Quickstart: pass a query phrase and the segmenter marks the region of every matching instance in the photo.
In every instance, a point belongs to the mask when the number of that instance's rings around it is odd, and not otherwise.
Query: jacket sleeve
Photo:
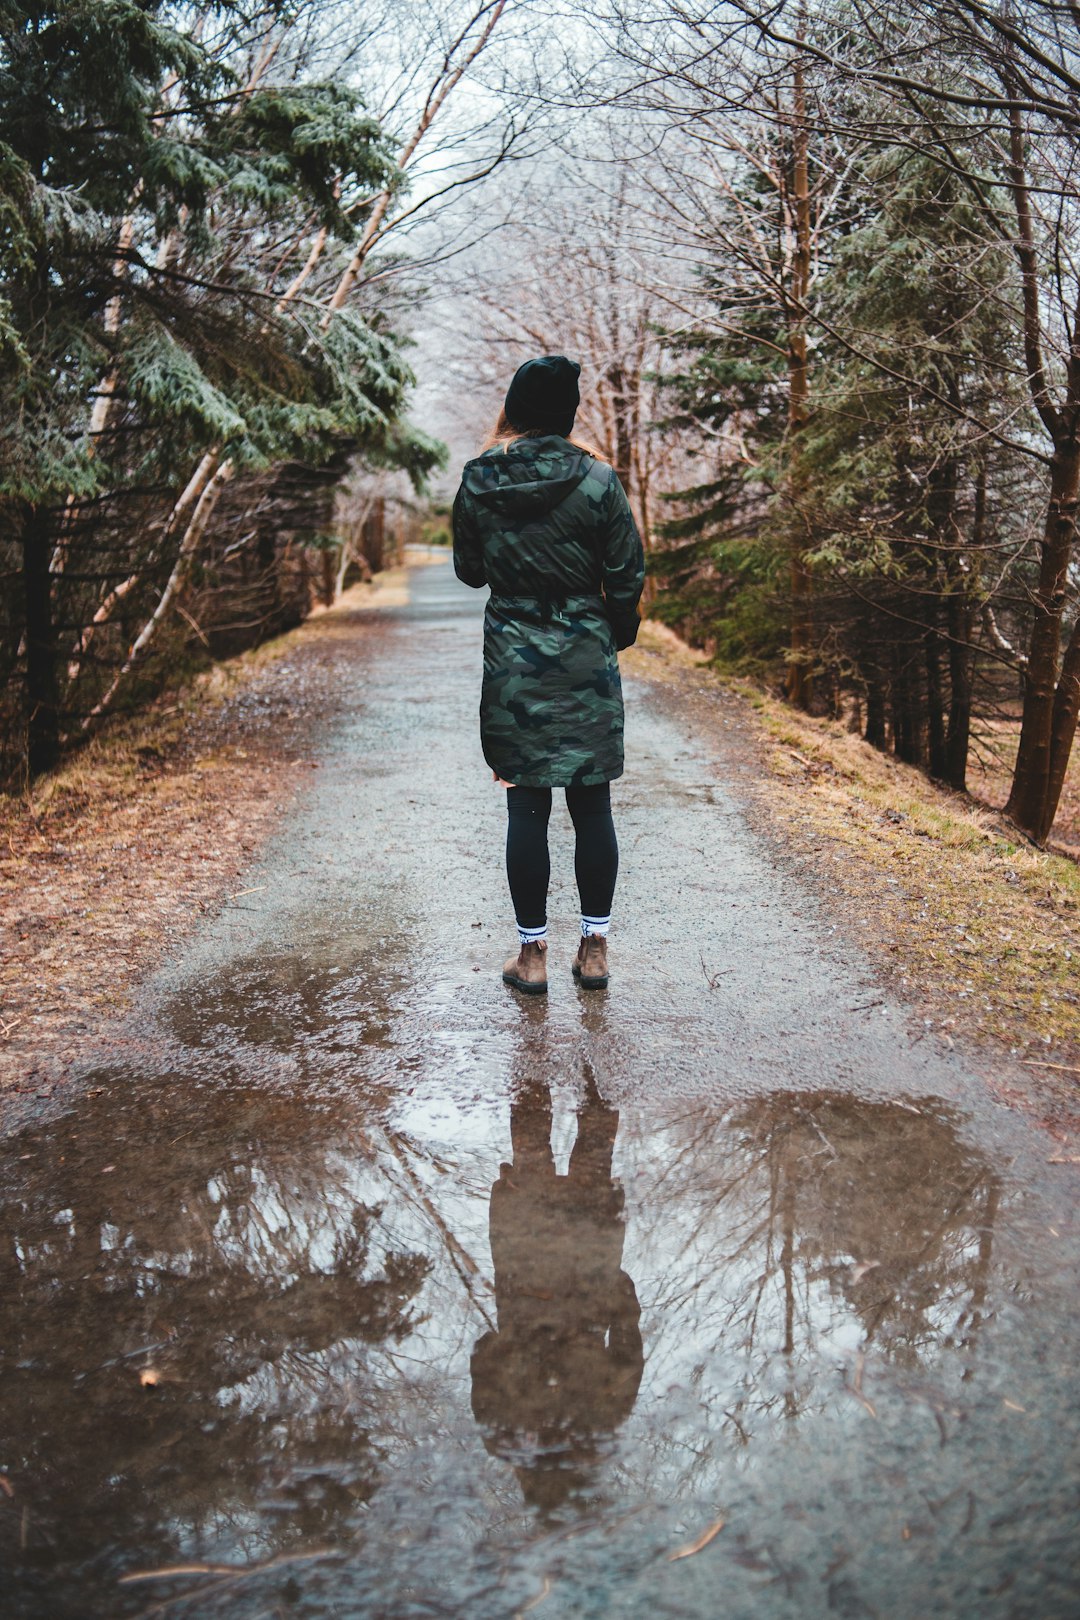
[[[633,644],[636,639],[639,623],[638,607],[644,584],[644,557],[643,548],[627,498],[615,471],[611,475],[606,506],[603,555],[603,591],[607,613],[615,637],[616,647],[621,650]]]
[[[459,579],[468,586],[479,588],[487,583],[481,542],[471,511],[471,502],[462,486],[456,495],[452,512],[453,554],[455,571]]]

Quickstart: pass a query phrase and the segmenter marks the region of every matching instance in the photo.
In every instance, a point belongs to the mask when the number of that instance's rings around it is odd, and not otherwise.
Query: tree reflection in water
[[[558,1175],[551,1143],[552,1098],[544,1082],[526,1083],[511,1106],[512,1164],[503,1164],[490,1198],[490,1232],[498,1326],[478,1339],[471,1360],[473,1413],[484,1431],[487,1450],[512,1464],[527,1503],[549,1514],[573,1495],[585,1495],[608,1440],[633,1409],[643,1370],[640,1310],[633,1282],[621,1266],[624,1238],[622,1187],[612,1179],[612,1158],[620,1115],[602,1099],[590,1075],[577,1118],[577,1134],[566,1175]]]
[[[700,1111],[667,1129],[663,1169],[640,1190],[643,1204],[661,1209],[677,1229],[644,1234],[641,1259],[635,1258],[647,1311],[664,1323],[651,1378],[687,1385],[709,1412],[708,1431],[724,1431],[739,1449],[777,1420],[795,1419],[849,1396],[864,1354],[902,1374],[924,1371],[950,1351],[971,1351],[986,1309],[1001,1183],[990,1165],[962,1142],[953,1112],[936,1100],[875,1102],[840,1093],[777,1092],[718,1115]],[[970,1357],[949,1357],[956,1378],[968,1376]],[[692,1438],[686,1445],[695,1471],[704,1453]],[[677,1268],[667,1267],[673,1244],[681,1251]],[[645,1225],[635,1212],[632,1231]]]
[[[6,1325],[0,1349],[1,1468],[10,1468],[26,1517],[7,1528],[23,1571],[87,1562],[79,1583],[93,1582],[90,1565],[115,1570],[115,1545],[151,1565],[220,1538],[252,1559],[341,1533],[377,1487],[387,1435],[384,1369],[372,1362],[374,1347],[399,1343],[415,1326],[413,1306],[431,1267],[425,1255],[399,1247],[386,1230],[377,1187],[364,1178],[366,1143],[338,1144],[334,1121],[288,1105],[234,1094],[206,1099],[196,1131],[175,1142],[154,1132],[149,1103],[109,1116],[106,1144],[84,1154],[78,1135],[21,1139],[23,1187],[5,1202],[0,1267]]]
[[[365,1091],[350,1104],[233,1088],[166,1100],[151,1085],[84,1102],[77,1120],[6,1144],[0,1258],[6,1328],[0,1340],[0,1466],[15,1494],[0,1494],[0,1535],[25,1615],[121,1614],[145,1601],[116,1582],[123,1571],[205,1556],[250,1563],[332,1543],[339,1558],[324,1570],[326,1613],[392,1614],[397,1591],[428,1592],[436,1613],[452,1568],[455,1612],[505,1614],[504,1565],[528,1570],[535,1525],[582,1506],[629,1567],[650,1533],[659,1560],[671,1546],[670,1515],[706,1525],[734,1502],[760,1538],[783,1545],[792,1458],[831,1482],[813,1511],[818,1540],[848,1536],[837,1480],[863,1477],[871,1505],[887,1490],[968,1490],[970,1450],[935,1448],[932,1477],[900,1446],[914,1395],[958,1410],[980,1323],[1015,1280],[990,1262],[1001,1189],[993,1168],[963,1141],[957,1117],[937,1100],[869,1101],[841,1093],[776,1093],[726,1108],[615,1110],[587,1078],[566,1174],[556,1171],[551,1090],[537,1079],[514,1081],[510,1119],[512,1158],[491,1184],[506,1114],[488,1096],[447,1115],[445,1083],[437,1072],[392,1114]],[[870,1447],[854,1393],[860,1351],[880,1420]],[[513,1065],[517,1076],[555,1070],[540,1043]],[[494,1306],[479,1255],[487,1223],[494,1266]],[[617,1130],[628,1198],[612,1174]],[[141,1389],[138,1371],[152,1365],[160,1383]]]

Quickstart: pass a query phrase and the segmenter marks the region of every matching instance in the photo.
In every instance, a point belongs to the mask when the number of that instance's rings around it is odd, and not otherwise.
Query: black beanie
[[[511,425],[519,431],[540,430],[566,437],[571,433],[580,398],[578,382],[581,366],[562,355],[540,357],[526,362],[515,373],[505,399],[504,410]]]

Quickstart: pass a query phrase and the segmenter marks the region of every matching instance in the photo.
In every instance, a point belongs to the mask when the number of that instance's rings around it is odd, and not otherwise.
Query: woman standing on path
[[[607,938],[619,857],[610,804],[610,783],[623,772],[623,709],[617,653],[636,639],[644,571],[643,550],[625,494],[613,469],[569,438],[579,401],[579,365],[560,355],[527,361],[515,374],[494,432],[480,457],[466,464],[452,513],[456,575],[469,587],[491,586],[485,621],[481,732],[484,756],[508,796],[507,871],[521,948],[503,967],[503,981],[531,994],[547,991],[547,895],[550,871],[547,831],[554,787],[564,788],[576,835],[575,871],[581,903],[581,938],[572,972],[584,988],[604,988],[608,982]]]

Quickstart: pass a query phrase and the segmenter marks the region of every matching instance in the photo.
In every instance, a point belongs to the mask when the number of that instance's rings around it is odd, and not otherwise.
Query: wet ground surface
[[[742,823],[722,737],[687,722],[659,687],[629,690],[628,774],[614,792],[623,857],[609,992],[578,992],[568,972],[576,928],[568,818],[553,817],[552,987],[546,1002],[521,998],[497,978],[511,939],[499,857],[504,811],[477,752],[479,602],[439,566],[414,574],[412,605],[363,628],[349,718],[327,728],[310,794],[229,905],[148,989],[138,1016],[65,1117],[24,1128],[3,1142],[3,1332],[0,1338],[0,1545],[8,1613],[20,1616],[704,1616],[1066,1616],[1078,1612],[1075,1172],[958,1057],[937,1051]]]

